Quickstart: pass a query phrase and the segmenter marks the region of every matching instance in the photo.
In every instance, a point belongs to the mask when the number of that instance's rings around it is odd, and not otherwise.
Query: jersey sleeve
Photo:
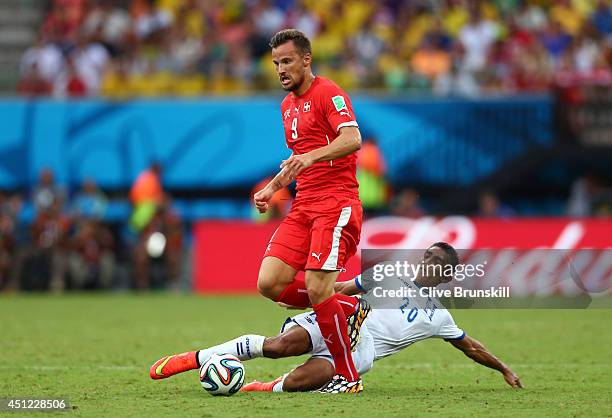
[[[326,86],[322,93],[322,106],[325,117],[336,133],[343,127],[350,126],[358,126],[349,96],[340,88],[336,86]]]
[[[365,274],[367,275],[359,275],[354,278],[356,286],[360,291],[366,293],[368,292],[375,287],[376,281],[373,280],[370,274]]]
[[[461,340],[466,336],[465,332],[456,325],[450,313],[446,312],[446,317],[442,323],[436,337],[441,338],[447,341],[454,340]]]

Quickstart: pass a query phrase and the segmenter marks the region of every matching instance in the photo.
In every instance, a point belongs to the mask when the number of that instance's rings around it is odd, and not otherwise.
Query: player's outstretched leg
[[[150,377],[155,380],[167,378],[176,374],[195,369],[199,367],[197,359],[197,351],[191,351],[180,354],[165,356],[155,362],[150,369]]]
[[[176,374],[199,368],[203,364],[214,354],[231,354],[243,361],[263,356],[263,348],[266,337],[258,335],[244,335],[227,342],[209,348],[196,351],[192,351],[176,355],[164,356],[153,364],[150,369],[150,377],[155,380],[167,378]],[[271,339],[272,347],[275,340]]]

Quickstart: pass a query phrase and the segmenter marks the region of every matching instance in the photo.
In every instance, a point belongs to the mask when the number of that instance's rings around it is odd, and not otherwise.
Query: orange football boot
[[[196,351],[191,351],[180,354],[165,356],[160,359],[153,364],[150,369],[150,377],[155,380],[167,378],[173,375],[198,368],[197,355]]]
[[[276,379],[270,382],[264,382],[254,381],[242,387],[240,391],[260,391],[264,392],[265,391],[272,392],[273,388],[277,383],[281,381],[283,377],[281,376]]]

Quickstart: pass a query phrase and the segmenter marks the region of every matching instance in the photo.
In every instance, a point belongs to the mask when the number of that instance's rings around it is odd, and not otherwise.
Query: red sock
[[[306,308],[311,306],[310,299],[309,299],[304,280],[296,279],[288,285],[279,296],[276,301],[284,303],[293,306],[302,308]]]
[[[320,303],[313,306],[317,316],[317,322],[327,346],[333,358],[337,374],[341,374],[350,381],[354,381],[358,379],[358,374],[354,365],[350,348],[350,344],[344,312],[337,298],[333,296]]]
[[[345,315],[345,318],[347,318],[354,313],[357,307],[358,301],[355,297],[337,293],[334,296],[338,301]]]
[[[311,303],[307,291],[304,280],[298,279],[294,279],[294,281],[287,286],[275,301],[284,303],[292,306],[304,308],[311,307]],[[340,294],[333,295],[337,298],[343,310],[346,317],[352,315],[357,307],[358,299],[352,296]]]

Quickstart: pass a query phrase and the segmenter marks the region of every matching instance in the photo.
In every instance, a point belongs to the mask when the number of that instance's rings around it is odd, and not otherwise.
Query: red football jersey
[[[287,145],[295,155],[300,155],[329,144],[339,135],[340,128],[347,126],[358,126],[349,97],[342,89],[333,82],[317,75],[308,90],[300,97],[290,92],[281,103],[281,108],[286,140]],[[356,177],[356,154],[352,153],[336,160],[316,163],[303,171],[297,178],[297,185],[298,197],[331,193],[345,196],[358,197],[358,183]]]

